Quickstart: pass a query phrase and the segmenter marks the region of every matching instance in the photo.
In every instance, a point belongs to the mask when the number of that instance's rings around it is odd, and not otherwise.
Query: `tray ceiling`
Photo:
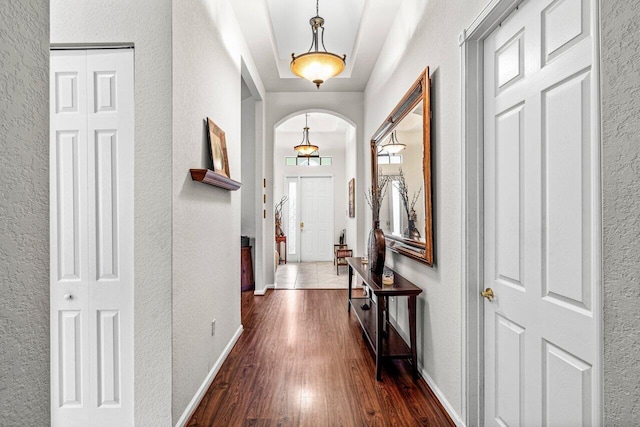
[[[309,20],[316,12],[316,2],[312,0],[235,0],[232,4],[251,53],[267,91],[302,91],[317,92],[316,86],[295,76],[290,70],[291,53],[299,54],[308,51],[311,43],[311,31]],[[325,35],[324,40],[327,50],[338,55],[347,54],[347,66],[341,75],[328,81],[321,86],[320,91],[362,91],[365,87],[391,25],[400,6],[402,0],[320,0],[319,15],[325,19]]]

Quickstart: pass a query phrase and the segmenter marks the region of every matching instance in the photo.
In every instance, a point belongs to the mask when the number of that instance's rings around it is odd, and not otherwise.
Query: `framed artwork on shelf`
[[[212,160],[213,170],[216,173],[224,176],[230,179],[230,175],[227,152],[225,133],[215,124],[211,118],[207,118],[208,135]]]
[[[352,178],[349,182],[349,217],[354,219],[355,215],[355,178]]]

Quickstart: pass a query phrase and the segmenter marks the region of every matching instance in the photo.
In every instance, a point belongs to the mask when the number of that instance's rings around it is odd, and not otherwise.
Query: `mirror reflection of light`
[[[300,410],[305,411],[313,410],[316,402],[315,394],[313,390],[309,388],[302,387],[299,392],[300,400]]]
[[[304,388],[304,387],[300,389],[300,396],[302,399],[309,398],[313,398],[315,394],[313,390],[309,388]]]

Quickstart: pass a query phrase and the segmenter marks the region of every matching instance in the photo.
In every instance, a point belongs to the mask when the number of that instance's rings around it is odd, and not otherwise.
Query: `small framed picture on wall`
[[[349,182],[349,186],[348,190],[349,196],[349,217],[354,219],[355,215],[355,178],[352,178]]]
[[[213,167],[213,171],[218,174],[223,175],[230,179],[230,174],[227,153],[225,133],[209,118],[207,118],[208,133]]]

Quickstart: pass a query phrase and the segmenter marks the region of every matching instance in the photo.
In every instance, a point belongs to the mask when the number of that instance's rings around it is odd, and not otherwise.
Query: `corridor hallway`
[[[242,320],[244,331],[187,425],[191,427],[252,425],[257,426],[415,426],[419,425],[446,426],[454,425],[423,380],[412,381],[408,361],[394,361],[385,364],[382,382],[375,381],[375,362],[365,342],[358,321],[346,312],[347,290],[275,290],[258,297],[246,292],[242,294]]]

